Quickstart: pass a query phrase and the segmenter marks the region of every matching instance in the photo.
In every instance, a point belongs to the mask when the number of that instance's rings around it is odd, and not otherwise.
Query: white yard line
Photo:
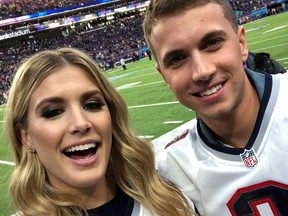
[[[282,43],[284,44],[275,45],[267,47],[265,47],[257,49],[251,51],[256,52],[263,50],[266,51],[264,50],[268,51],[266,50],[277,47],[281,47],[287,45],[288,45],[288,43]]]
[[[184,121],[167,121],[163,122],[163,124],[179,124],[183,122]]]
[[[144,86],[152,85],[161,83],[165,82],[162,80],[160,81],[159,81],[143,84],[139,84],[142,82],[138,82],[130,83],[117,87],[116,88],[117,91],[119,91],[123,89],[143,87]]]
[[[144,138],[148,139],[149,138],[153,138],[155,136],[153,135],[145,135],[143,136],[137,136],[140,138]]]
[[[169,102],[159,103],[151,104],[143,105],[129,106],[128,105],[128,109],[139,108],[147,107],[158,106],[167,105],[172,104],[176,104],[180,102],[177,101],[172,101],[174,102]]]
[[[0,160],[0,164],[9,165],[13,166],[16,165],[12,162],[4,161]]]

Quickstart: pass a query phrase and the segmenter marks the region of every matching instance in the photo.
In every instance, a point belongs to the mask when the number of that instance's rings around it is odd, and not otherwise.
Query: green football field
[[[129,110],[130,116],[131,127],[134,133],[139,136],[145,136],[147,139],[152,140],[176,128],[195,117],[195,113],[179,104],[166,86],[161,77],[155,70],[155,61],[150,61],[146,58],[137,62],[128,64],[126,72],[119,68],[106,72],[105,75],[124,98],[127,104]],[[281,14],[261,19],[245,25],[249,49],[255,52],[268,52],[273,58],[277,60],[288,70],[288,12]],[[13,167],[12,163],[13,159],[3,133],[1,133],[0,142],[0,216],[7,216],[12,213],[11,206],[11,201],[7,192],[9,177],[12,171]],[[3,131],[3,105],[0,109],[0,130]]]

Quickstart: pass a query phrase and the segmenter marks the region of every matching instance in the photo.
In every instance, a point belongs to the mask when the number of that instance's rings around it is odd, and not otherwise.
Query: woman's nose
[[[75,134],[79,133],[80,134],[85,134],[91,130],[92,125],[87,115],[85,115],[85,111],[83,110],[72,111],[70,118],[71,119],[69,128],[70,133]]]

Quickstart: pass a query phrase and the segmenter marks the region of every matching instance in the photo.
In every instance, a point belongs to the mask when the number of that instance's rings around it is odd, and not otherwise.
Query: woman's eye
[[[88,103],[84,104],[84,108],[85,110],[96,111],[100,110],[101,108],[104,104],[100,102],[96,101],[94,102],[86,102]]]
[[[42,113],[42,117],[43,117],[48,119],[53,118],[63,113],[64,111],[63,109],[57,108],[51,108],[46,110]]]

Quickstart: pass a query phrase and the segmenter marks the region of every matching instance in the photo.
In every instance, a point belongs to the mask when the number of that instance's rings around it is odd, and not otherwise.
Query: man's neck
[[[246,87],[244,96],[241,102],[234,111],[230,114],[218,119],[202,119],[205,123],[212,131],[216,139],[225,144],[232,147],[237,148],[244,148],[249,140],[253,131],[257,118],[260,106],[260,102],[258,93],[253,84],[249,80]]]

